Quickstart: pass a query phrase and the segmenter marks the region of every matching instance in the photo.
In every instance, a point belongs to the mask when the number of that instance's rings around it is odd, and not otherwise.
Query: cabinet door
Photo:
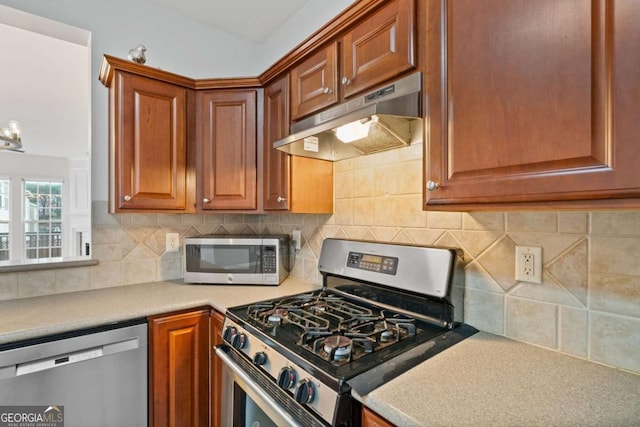
[[[362,427],[393,427],[394,425],[389,422],[372,411],[365,407],[362,407]]]
[[[156,80],[117,71],[115,87],[112,96],[113,107],[112,114],[112,139],[110,173],[110,206],[112,211],[131,209],[174,210],[184,210],[186,206],[186,176],[187,102],[188,90],[184,88]]]
[[[292,119],[295,120],[334,104],[338,101],[337,78],[337,41],[319,51],[294,68],[291,73],[291,111]]]
[[[156,427],[170,426],[199,427],[208,425],[208,413],[209,401],[208,397],[209,337],[209,310],[201,310],[192,312],[149,318],[150,335],[150,424]]]
[[[429,117],[427,132],[428,151],[426,204],[434,205],[468,204],[471,208],[493,203],[563,201],[568,205],[580,200],[636,197],[640,195],[640,170],[637,166],[640,107],[640,61],[637,48],[640,44],[640,3],[632,1],[518,0],[452,0],[428,2],[427,68],[426,80]]]
[[[289,208],[289,182],[290,156],[286,153],[273,148],[273,143],[289,134],[290,117],[289,110],[289,79],[288,75],[265,88],[264,95],[264,145],[263,149],[264,171],[263,175],[264,195],[264,201],[263,206],[265,210],[285,210]]]
[[[348,97],[386,81],[415,66],[415,23],[414,0],[396,0],[389,3],[346,34],[343,39],[341,62],[341,83],[343,87],[343,96]]]
[[[220,427],[221,423],[220,419],[221,413],[222,367],[222,362],[215,353],[214,346],[222,343],[222,331],[224,315],[214,310],[211,310],[210,319],[210,329],[211,335],[210,339],[211,349],[211,370],[210,389],[211,427]]]
[[[214,91],[198,93],[199,99],[199,140],[201,169],[199,173],[201,197],[198,204],[202,210],[247,209],[256,209],[257,205],[256,189],[257,185],[257,161],[256,157],[257,147],[256,110],[257,94],[254,89],[244,91]]]

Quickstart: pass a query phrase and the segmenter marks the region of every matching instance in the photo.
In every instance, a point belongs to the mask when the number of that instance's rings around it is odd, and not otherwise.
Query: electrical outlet
[[[516,246],[516,267],[515,278],[517,281],[533,283],[542,283],[542,247],[534,247]]]
[[[166,252],[178,252],[179,250],[179,233],[166,233]]]
[[[300,230],[293,230],[292,234],[292,238],[295,242],[295,248],[296,250],[300,250],[301,248],[301,234]]]

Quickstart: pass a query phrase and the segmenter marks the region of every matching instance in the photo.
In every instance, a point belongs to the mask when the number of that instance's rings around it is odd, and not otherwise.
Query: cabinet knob
[[[346,86],[350,84],[351,84],[351,79],[350,79],[345,76],[344,76],[341,81],[342,84]]]
[[[129,195],[125,195],[123,198],[124,201],[127,202],[131,200],[133,198]]]
[[[428,182],[427,180],[426,187],[428,191],[431,191],[436,190],[439,186],[439,184],[437,182],[430,180]]]
[[[203,198],[203,203],[207,204],[210,203],[210,199],[206,198]]]
[[[328,94],[332,93],[332,90],[328,87],[324,87],[322,91],[323,91],[324,94]]]
[[[286,198],[279,196],[277,198],[277,202],[280,203],[286,201]]]

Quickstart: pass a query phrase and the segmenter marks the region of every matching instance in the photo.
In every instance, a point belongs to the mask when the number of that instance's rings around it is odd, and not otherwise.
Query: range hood
[[[405,146],[410,144],[412,132],[422,132],[422,126],[413,126],[417,120],[421,122],[421,73],[418,72],[386,85],[359,97],[348,100],[343,103],[297,122],[291,126],[291,135],[273,143],[273,147],[292,155],[335,161]]]

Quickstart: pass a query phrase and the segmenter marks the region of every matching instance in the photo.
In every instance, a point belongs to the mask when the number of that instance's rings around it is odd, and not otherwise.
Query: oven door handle
[[[294,419],[270,396],[249,377],[227,354],[222,347],[215,347],[215,351],[217,355],[231,371],[241,379],[247,387],[248,387],[255,393],[275,412],[292,427],[304,427]]]

